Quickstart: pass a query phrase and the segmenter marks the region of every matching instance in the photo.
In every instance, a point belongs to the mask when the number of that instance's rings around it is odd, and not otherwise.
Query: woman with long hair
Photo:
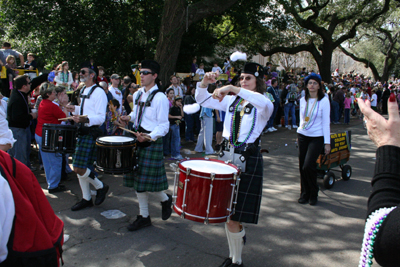
[[[260,137],[262,131],[273,111],[273,105],[271,101],[262,95],[266,90],[264,79],[264,69],[261,65],[254,63],[247,63],[239,78],[239,86],[228,85],[215,90],[211,98],[207,90],[209,84],[215,83],[217,74],[211,72],[206,73],[201,83],[197,83],[196,96],[196,101],[204,107],[225,111],[226,115],[224,123],[223,136],[223,149],[229,149],[236,154],[241,154],[245,160],[245,171],[241,172],[240,177],[240,183],[237,194],[237,203],[235,207],[235,212],[230,217],[225,226],[226,233],[229,247],[229,257],[222,263],[221,267],[233,266],[243,266],[241,255],[245,240],[245,230],[241,223],[250,223],[257,224],[258,222],[261,201],[263,184],[263,159],[260,152]],[[232,92],[235,95],[227,95]],[[233,164],[238,164],[234,160]]]
[[[69,65],[67,61],[63,61],[61,65],[61,68],[58,74],[55,78],[56,86],[62,86],[67,90],[69,90],[70,87],[73,82],[73,78],[71,73],[69,70]]]
[[[329,154],[331,149],[330,142],[330,106],[328,97],[325,96],[321,82],[321,76],[314,73],[312,73],[303,80],[306,86],[305,93],[305,97],[300,98],[300,125],[297,131],[298,135],[299,157],[299,161],[301,193],[297,203],[304,204],[308,203],[315,206],[317,203],[319,188],[317,184],[317,165],[316,160],[321,153]]]

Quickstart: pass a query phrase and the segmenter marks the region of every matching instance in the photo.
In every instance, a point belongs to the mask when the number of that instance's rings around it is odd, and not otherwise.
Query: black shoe
[[[303,204],[305,204],[309,202],[309,200],[305,198],[301,197],[298,199],[298,203]]]
[[[147,218],[143,218],[142,215],[137,215],[137,218],[132,224],[128,225],[127,229],[130,231],[135,231],[148,226],[151,226],[151,220],[149,215]]]
[[[225,259],[226,260],[222,263],[223,264],[218,267],[227,267],[231,266],[232,262],[232,259],[230,258],[229,258]]]
[[[61,192],[65,191],[66,189],[66,187],[64,185],[60,184],[55,188],[51,189],[48,189],[48,192],[52,194],[54,193]]]
[[[231,267],[244,267],[243,262],[240,264],[238,264],[234,263],[228,266]]]
[[[93,203],[91,199],[89,200],[82,199],[81,201],[77,203],[73,206],[71,208],[72,211],[77,211],[83,209],[87,207],[92,207],[93,205]]]
[[[317,204],[317,197],[313,198],[310,198],[309,204],[313,206]]]
[[[162,220],[166,220],[171,216],[172,210],[172,196],[168,194],[167,193],[168,199],[167,201],[161,202],[162,208]]]
[[[103,183],[103,188],[97,190],[97,192],[95,201],[95,205],[99,205],[103,203],[106,197],[106,195],[109,189],[109,186],[107,184]]]

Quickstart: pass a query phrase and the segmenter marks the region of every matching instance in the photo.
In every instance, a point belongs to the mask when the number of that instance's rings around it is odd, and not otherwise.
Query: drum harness
[[[259,148],[260,140],[260,136],[252,143],[246,143],[243,145],[238,147],[231,144],[230,141],[224,138],[223,142],[222,142],[220,150],[218,152],[218,159],[223,161],[232,163],[240,168],[242,173],[246,171],[246,161],[249,157],[251,155],[257,154]],[[237,113],[241,112],[243,114],[250,114],[255,107],[249,102],[246,106],[244,106],[242,111],[237,111]],[[239,129],[238,125],[241,119],[241,116],[236,116],[236,127],[231,131],[234,131],[237,138],[239,133]],[[238,95],[229,108],[229,112],[235,112],[235,105],[239,99]]]
[[[151,106],[151,103],[154,97],[157,93],[162,93],[162,91],[158,89],[150,93],[148,97],[145,102],[139,102],[144,92],[140,91],[139,91],[135,100],[135,107],[136,105],[138,110],[139,108],[139,113],[137,116],[137,124],[136,126],[134,125],[132,130],[142,132],[147,134],[151,132],[146,130],[141,126],[142,117],[144,114],[145,108]],[[151,145],[150,141],[146,142],[137,142],[137,146],[140,147],[147,147]]]
[[[102,133],[98,125],[93,126],[89,127],[84,126],[84,123],[79,123],[78,130],[78,134],[81,135],[92,135],[95,139],[100,136],[102,135]],[[96,88],[100,88],[103,90],[101,87],[95,84],[94,84],[87,95],[84,95],[82,94],[83,92],[86,88],[86,86],[83,87],[80,92],[79,96],[82,100],[81,101],[80,111],[80,115],[83,115],[83,110],[84,104],[86,99],[89,99],[91,95]]]

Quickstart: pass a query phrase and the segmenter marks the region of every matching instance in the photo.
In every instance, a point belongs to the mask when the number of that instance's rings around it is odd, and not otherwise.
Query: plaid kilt
[[[163,138],[159,138],[148,147],[143,148],[138,146],[137,154],[138,158],[137,162],[138,166],[138,170],[124,175],[123,185],[127,187],[134,187],[135,190],[139,192],[149,191],[150,192],[157,192],[162,191],[168,189],[168,183],[164,164],[163,155]]]
[[[231,220],[248,223],[252,223],[257,224],[258,222],[260,208],[262,195],[263,179],[263,159],[258,149],[258,153],[254,156],[252,155],[247,159],[246,166],[246,172],[240,174],[240,181],[238,193],[237,203],[235,209],[235,214],[231,215]]]
[[[96,159],[97,153],[96,155],[97,150],[95,137],[94,139],[92,135],[84,135],[78,137],[75,151],[73,155],[73,165],[74,167],[86,169],[93,165],[93,164]]]

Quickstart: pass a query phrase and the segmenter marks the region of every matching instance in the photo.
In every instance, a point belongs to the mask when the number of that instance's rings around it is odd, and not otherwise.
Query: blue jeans
[[[344,112],[345,110],[344,117],[344,123],[349,123],[350,119],[350,109],[345,109]]]
[[[193,142],[194,140],[194,120],[193,116],[188,114],[184,113],[184,117],[186,125],[185,137],[186,141],[192,140]]]
[[[278,110],[279,104],[279,102],[275,101],[274,104],[274,109],[272,114],[270,118],[267,123],[267,129],[273,127],[274,121]]]
[[[36,141],[39,146],[39,150],[42,157],[43,165],[45,172],[46,178],[48,185],[48,189],[52,189],[57,188],[59,184],[61,179],[62,165],[63,158],[61,154],[59,153],[55,153],[43,152],[41,148],[42,144],[42,137],[41,137],[36,134],[35,133],[35,137]]]
[[[285,103],[284,109],[285,121],[285,125],[286,127],[288,125],[289,111],[292,117],[292,124],[293,126],[296,125],[295,105],[296,104],[292,103],[288,102],[290,103],[286,104]]]
[[[10,128],[13,133],[13,137],[17,140],[14,144],[12,148],[8,151],[9,154],[24,164],[29,168],[31,167],[30,164],[30,160],[29,160],[31,148],[31,136],[30,127],[25,128],[21,128],[11,127]]]
[[[163,137],[163,150],[164,156],[166,156],[170,154],[171,154],[171,130],[169,129],[168,133],[164,136]]]
[[[171,156],[174,157],[178,157],[180,154],[181,139],[180,138],[180,125],[174,124],[170,126],[171,140]]]
[[[331,111],[333,114],[333,122],[339,122],[339,103],[335,101],[330,102],[332,103],[332,111]]]

